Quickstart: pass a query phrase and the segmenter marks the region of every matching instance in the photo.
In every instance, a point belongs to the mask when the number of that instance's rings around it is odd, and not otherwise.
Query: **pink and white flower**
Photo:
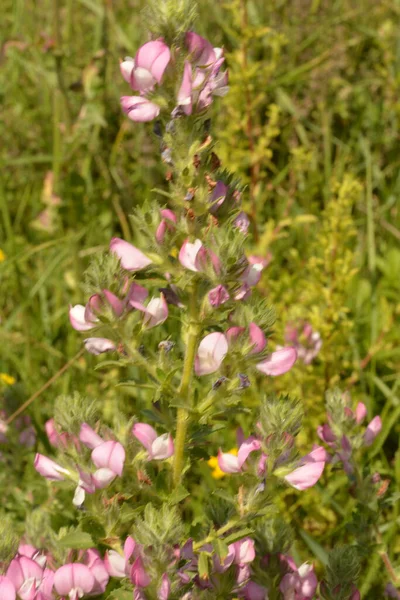
[[[136,272],[143,269],[150,265],[152,261],[133,245],[119,238],[112,238],[110,245],[110,251],[118,256],[122,267],[128,271]]]
[[[96,584],[95,578],[88,566],[78,563],[69,563],[59,568],[56,572],[54,578],[54,588],[59,595],[69,599],[70,600],[78,600],[86,594],[90,594],[93,590]]]
[[[228,344],[225,334],[218,332],[210,333],[200,342],[195,361],[195,373],[199,376],[205,375],[213,373],[219,369],[228,351]]]
[[[283,478],[291,485],[291,486],[298,490],[304,490],[315,485],[322,475],[327,459],[326,451],[323,447],[319,446],[303,457],[299,462],[299,466]]]
[[[164,460],[172,456],[174,452],[174,443],[171,435],[167,433],[158,436],[156,431],[149,425],[144,423],[136,423],[132,429],[132,433],[147,450],[149,460]]]

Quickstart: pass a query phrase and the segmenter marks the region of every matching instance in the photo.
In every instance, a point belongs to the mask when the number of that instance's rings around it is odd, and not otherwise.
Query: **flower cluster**
[[[189,115],[195,112],[202,112],[212,103],[213,95],[222,96],[228,92],[228,81],[227,72],[221,72],[221,68],[224,62],[223,51],[219,48],[215,48],[205,39],[193,32],[187,32],[185,38],[185,44],[183,48],[176,48],[175,53],[160,39],[148,42],[139,48],[134,58],[128,57],[120,64],[121,72],[124,79],[134,91],[139,92],[138,96],[122,96],[121,101],[122,109],[132,121],[146,122],[154,119],[159,116],[162,107],[169,108],[172,116]],[[166,78],[175,76],[173,65],[177,63],[183,65],[183,73],[174,106],[170,106],[170,95],[162,93],[162,86]],[[160,95],[160,100],[154,99],[154,95]],[[155,86],[159,88],[155,93]]]

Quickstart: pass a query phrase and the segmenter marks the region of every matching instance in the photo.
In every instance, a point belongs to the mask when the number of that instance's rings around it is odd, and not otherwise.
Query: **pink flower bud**
[[[381,430],[382,426],[382,422],[380,416],[375,416],[369,424],[364,434],[364,444],[369,447],[373,442]]]
[[[161,292],[160,298],[152,298],[146,308],[143,322],[144,326],[148,329],[156,326],[163,323],[167,319],[168,315],[168,305],[163,294]]]
[[[158,244],[163,244],[165,236],[167,231],[174,231],[177,220],[175,214],[169,209],[162,209],[161,212],[162,219],[157,229],[155,234],[156,240]]]
[[[356,407],[355,413],[356,423],[359,424],[364,420],[367,414],[367,410],[365,404],[361,402],[359,402]]]
[[[214,63],[217,58],[215,51],[211,44],[204,38],[193,32],[187,32],[186,35],[185,40],[190,56],[191,61],[197,65],[205,67]]]
[[[259,371],[267,375],[273,376],[277,376],[285,373],[291,369],[295,363],[297,358],[297,353],[295,349],[291,347],[286,347],[272,353],[267,359],[257,364],[256,367]]]
[[[47,457],[41,454],[37,453],[35,457],[34,464],[35,469],[43,476],[48,480],[61,481],[65,479],[64,475],[69,475],[69,471],[58,464],[54,461]]]
[[[119,238],[112,238],[110,245],[110,251],[117,255],[121,262],[121,266],[128,271],[137,271],[145,268],[150,265],[152,261],[139,250],[129,243]]]
[[[104,443],[104,441],[87,423],[83,423],[80,428],[79,439],[82,443],[90,449],[94,449],[98,446]]]
[[[35,597],[36,591],[40,584],[43,577],[43,568],[34,560],[25,556],[18,556],[12,560],[6,572],[6,576],[13,586],[22,600],[31,600]]]
[[[138,557],[133,564],[131,570],[130,576],[132,583],[136,586],[140,588],[146,587],[152,582],[149,576],[146,572],[141,557]]]
[[[123,447],[119,442],[113,441],[106,441],[94,448],[91,455],[92,460],[96,467],[100,469],[109,469],[116,475],[122,476],[123,469],[125,458],[125,451]]]
[[[224,182],[219,180],[216,184],[211,195],[210,200],[211,206],[210,211],[212,214],[216,213],[218,209],[224,202],[228,192],[228,186]]]
[[[200,376],[213,373],[219,369],[228,351],[228,343],[224,333],[215,332],[210,334],[209,334],[201,341],[199,345],[195,362],[195,371],[196,375]]]
[[[235,227],[237,227],[243,234],[247,234],[250,226],[250,221],[248,216],[245,212],[241,211],[235,219],[233,223]]]
[[[106,301],[111,308],[115,316],[120,317],[123,313],[125,311],[126,303],[125,301],[121,301],[117,296],[107,289],[103,289],[103,293]]]
[[[156,104],[140,96],[122,96],[120,100],[123,112],[128,116],[128,118],[135,122],[149,122],[156,118],[160,112],[160,107]]]
[[[218,286],[209,291],[208,297],[210,305],[214,308],[216,308],[225,303],[229,300],[229,294],[225,287],[219,284]]]
[[[147,309],[145,308],[144,303],[148,295],[148,290],[142,286],[134,282],[131,285],[128,292],[127,299],[128,303],[134,308],[143,312]]]
[[[256,354],[261,352],[266,348],[267,342],[264,332],[252,321],[249,326],[249,335],[250,341],[252,345],[252,349],[249,354]]]
[[[95,577],[87,566],[79,563],[69,563],[59,568],[56,572],[54,578],[54,586],[56,591],[59,595],[68,597],[72,600],[77,600],[92,591],[95,585]]]
[[[243,283],[250,287],[254,286],[259,282],[261,278],[261,274],[264,268],[269,264],[270,260],[270,254],[265,258],[252,255],[248,259],[249,266],[245,270],[240,279]]]
[[[167,574],[163,574],[161,584],[158,590],[157,597],[158,600],[168,600],[171,590],[171,585],[168,577]]]
[[[244,595],[244,600],[268,600],[268,593],[266,589],[258,584],[253,582],[249,582],[243,589]]]
[[[336,437],[331,428],[328,424],[324,424],[324,425],[318,427],[317,429],[317,433],[320,438],[324,442],[329,445],[333,444],[336,440]]]
[[[103,594],[108,584],[109,578],[109,574],[107,570],[104,562],[101,558],[99,552],[95,549],[90,549],[86,551],[85,559],[85,563],[93,575],[95,579],[95,583],[92,589],[91,593],[97,595]]]

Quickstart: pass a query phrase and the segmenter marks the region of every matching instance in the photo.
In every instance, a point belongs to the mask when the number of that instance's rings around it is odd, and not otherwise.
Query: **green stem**
[[[186,351],[184,362],[182,377],[178,392],[179,395],[187,406],[190,394],[190,386],[200,330],[197,319],[198,315],[197,298],[197,291],[196,286],[193,286],[190,299],[189,314],[189,326]],[[177,412],[177,418],[173,472],[173,480],[174,486],[178,486],[180,482],[183,468],[185,443],[189,421],[189,413],[186,407],[180,407]]]
[[[212,533],[202,540],[193,544],[193,550],[197,550],[216,539],[220,537],[226,533],[231,529],[239,525],[243,525],[243,520],[241,517],[237,517],[228,521],[225,525],[220,528]]]

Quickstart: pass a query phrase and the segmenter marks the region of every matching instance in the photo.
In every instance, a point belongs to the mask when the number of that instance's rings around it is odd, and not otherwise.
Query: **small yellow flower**
[[[5,253],[1,250],[1,247],[0,249],[0,263],[4,261],[5,261],[6,257]]]
[[[212,473],[212,477],[215,479],[220,479],[227,475],[227,474],[223,472],[220,468],[218,464],[218,458],[216,457],[211,457],[207,462],[208,466],[212,469],[213,469]],[[228,451],[228,453],[237,456],[238,452],[237,448],[232,448],[232,449]]]
[[[5,373],[0,373],[0,381],[6,385],[10,386],[14,384],[15,384],[16,381],[15,378]]]

